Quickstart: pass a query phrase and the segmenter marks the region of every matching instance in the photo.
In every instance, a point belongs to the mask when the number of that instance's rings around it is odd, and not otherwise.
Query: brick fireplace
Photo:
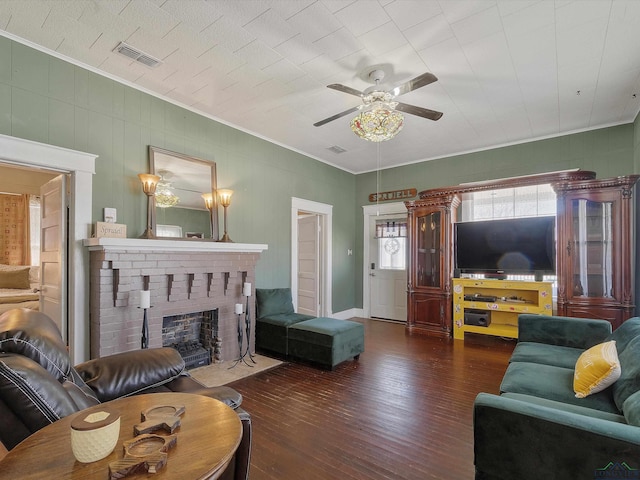
[[[105,238],[92,238],[84,241],[90,253],[90,356],[95,358],[140,348],[143,312],[140,308],[140,290],[150,290],[151,304],[148,314],[150,348],[163,346],[163,318],[174,316],[181,316],[218,309],[218,335],[222,342],[220,356],[223,362],[238,358],[237,325],[238,319],[234,312],[235,303],[246,305],[246,297],[242,296],[243,283],[252,283],[252,296],[248,298],[252,321],[250,348],[254,352],[255,296],[255,267],[261,252],[267,249],[267,244],[253,244],[223,243],[190,240],[160,240]]]

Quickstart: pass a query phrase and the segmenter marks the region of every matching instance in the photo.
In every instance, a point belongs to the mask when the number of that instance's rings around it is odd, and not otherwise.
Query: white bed
[[[19,308],[25,308],[39,310],[39,295],[38,291],[39,283],[39,267],[27,267],[0,265],[0,272],[8,272],[22,269],[29,268],[29,288],[0,288],[0,314],[12,309]]]

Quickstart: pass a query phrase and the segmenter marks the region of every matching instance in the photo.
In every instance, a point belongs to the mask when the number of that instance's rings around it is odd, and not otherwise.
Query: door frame
[[[92,178],[95,173],[95,165],[96,155],[0,134],[0,163],[41,168],[70,175],[69,188],[70,195],[68,220],[69,224],[67,241],[68,251],[68,311],[69,351],[72,362],[76,364],[89,359],[89,252],[83,245],[83,240],[91,237],[92,219]]]
[[[370,239],[368,238],[370,230],[371,222],[375,222],[375,218],[380,215],[399,214],[408,215],[406,207],[401,201],[391,203],[368,205],[363,206],[363,274],[362,278],[363,286],[363,316],[370,319],[370,295],[371,283],[369,273]]]
[[[300,211],[317,215],[321,217],[321,250],[320,275],[322,282],[319,286],[318,298],[320,305],[320,316],[332,316],[332,290],[331,286],[332,276],[332,205],[325,204],[292,196],[291,211],[291,290],[294,308],[297,312],[298,276],[298,217]]]

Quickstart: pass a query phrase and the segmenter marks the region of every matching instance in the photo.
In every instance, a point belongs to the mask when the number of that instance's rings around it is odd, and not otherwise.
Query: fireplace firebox
[[[163,346],[175,348],[180,354],[184,361],[187,369],[208,365],[215,361],[219,361],[220,341],[218,334],[218,308],[208,311],[169,316],[163,317],[162,326],[162,338]]]

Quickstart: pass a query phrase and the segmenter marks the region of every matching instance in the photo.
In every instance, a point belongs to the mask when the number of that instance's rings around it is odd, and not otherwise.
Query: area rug
[[[255,364],[250,361],[247,357],[247,362],[252,366],[250,367],[243,362],[239,362],[234,367],[235,361],[226,361],[222,363],[205,366],[189,370],[189,373],[196,379],[208,387],[224,385],[257,373],[270,369],[282,364],[281,361],[268,357],[260,355],[254,355]]]

